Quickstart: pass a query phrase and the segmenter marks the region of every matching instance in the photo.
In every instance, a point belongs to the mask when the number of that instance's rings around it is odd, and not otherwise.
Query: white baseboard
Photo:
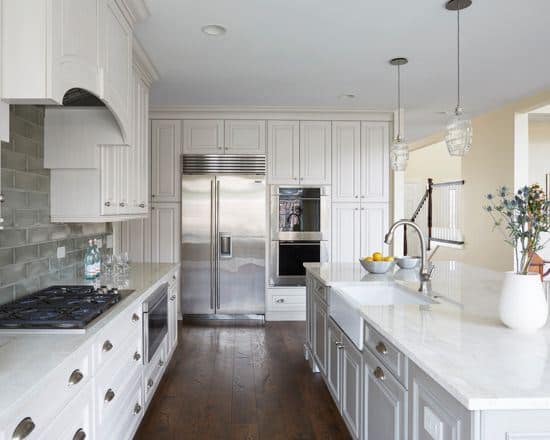
[[[281,311],[273,312],[267,311],[265,317],[266,321],[306,321],[306,314],[305,310],[303,311]]]

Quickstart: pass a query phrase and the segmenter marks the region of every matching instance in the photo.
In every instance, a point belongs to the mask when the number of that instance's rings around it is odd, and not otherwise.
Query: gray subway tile
[[[3,226],[5,227],[9,227],[13,226],[14,222],[13,217],[13,212],[14,210],[6,206],[3,206],[1,210],[2,217],[4,221],[3,222]]]
[[[35,292],[40,289],[40,282],[39,278],[32,278],[30,279],[26,279],[14,285],[14,290],[15,290],[14,294],[16,299],[22,297],[26,296]]]
[[[0,269],[0,286],[4,286],[12,284],[25,278],[25,264],[14,265],[5,266]]]
[[[50,233],[50,228],[48,227],[40,227],[42,228],[38,228],[30,229],[28,231],[28,243],[38,243],[46,241],[49,241]]]
[[[0,170],[1,178],[1,188],[14,188],[15,185],[14,180],[15,173],[12,169],[3,168]]]
[[[50,215],[49,210],[42,210],[42,209],[38,211],[38,216],[37,220],[38,224],[45,225],[50,224]]]
[[[49,169],[45,169],[43,165],[44,161],[41,157],[30,156],[26,156],[26,170],[38,174],[48,176],[50,175]],[[16,154],[18,153],[13,153]]]
[[[22,135],[15,133],[13,137],[13,141],[14,151],[21,153],[27,154],[32,156],[39,157],[40,155],[40,148],[39,144],[36,139],[33,139],[34,129],[30,124],[24,128],[27,130],[28,128],[28,133]]]
[[[49,194],[45,193],[39,193],[31,192],[27,195],[29,195],[29,206],[31,206],[36,209],[44,209],[49,207]]]
[[[6,248],[8,249],[0,249],[0,267],[12,264],[14,263],[14,258],[13,253],[14,255],[14,250],[10,248]]]
[[[53,240],[61,240],[66,238],[69,237],[70,233],[70,229],[68,225],[62,224],[64,225],[58,224],[57,224],[51,229],[50,234],[50,239]]]
[[[18,247],[14,249],[14,263],[18,264],[34,260],[34,259],[38,258],[38,245],[32,245],[30,246],[26,246]]]
[[[12,247],[21,245],[25,244],[26,240],[26,230],[6,229],[4,230],[0,230],[0,248],[5,247]]]
[[[26,268],[26,278],[33,278],[47,273],[50,271],[49,260],[47,258],[42,260],[38,260],[27,263]]]
[[[37,212],[33,210],[25,209],[14,209],[13,225],[20,228],[33,226],[37,224]]]
[[[27,168],[28,164],[27,160],[29,160],[25,154],[19,153],[6,149],[3,142],[2,148],[1,155],[1,164],[3,168],[14,170],[19,170],[24,171],[29,168]]]
[[[54,256],[56,255],[57,247],[57,243],[53,242],[49,243],[41,243],[39,246],[39,256],[42,257],[49,257]]]
[[[7,189],[3,191],[5,198],[4,206],[12,208],[27,208],[28,199],[27,197],[28,193],[19,191],[15,191]]]
[[[33,174],[19,171],[15,172],[15,188],[18,189],[32,191],[37,190],[37,176]]]
[[[0,305],[13,301],[14,297],[14,286],[7,286],[9,287],[0,288]]]

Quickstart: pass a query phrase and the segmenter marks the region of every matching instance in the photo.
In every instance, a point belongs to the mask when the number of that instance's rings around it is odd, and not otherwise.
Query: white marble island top
[[[37,386],[42,386],[43,381],[47,387],[47,375],[56,369],[63,361],[80,348],[91,343],[95,335],[123,311],[143,300],[149,294],[148,290],[160,280],[178,266],[177,264],[131,264],[128,277],[123,284],[114,283],[121,289],[131,289],[136,290],[130,295],[125,297],[103,314],[88,328],[84,334],[65,334],[61,333],[49,334],[15,334],[0,330],[0,415],[8,411],[20,401]],[[62,284],[90,284],[83,280],[76,280]]]
[[[550,409],[550,325],[533,334],[524,334],[513,331],[503,326],[498,317],[498,303],[502,274],[492,271],[454,262],[437,262],[432,284],[433,292],[452,300],[436,299],[439,303],[428,307],[415,305],[365,306],[360,308],[361,316],[469,410],[513,409]],[[309,272],[324,283],[345,293],[345,285],[363,283],[367,289],[369,281],[380,281],[393,282],[394,277],[401,283],[414,290],[418,288],[418,281],[401,281],[410,277],[410,273],[396,272],[394,276],[369,276],[358,263],[341,263],[337,264],[305,264]]]

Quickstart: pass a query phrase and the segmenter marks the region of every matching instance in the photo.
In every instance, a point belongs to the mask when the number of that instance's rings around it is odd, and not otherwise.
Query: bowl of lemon
[[[363,268],[370,273],[375,274],[384,274],[393,267],[394,263],[394,258],[391,256],[385,256],[379,252],[375,252],[371,256],[363,258],[359,260]]]

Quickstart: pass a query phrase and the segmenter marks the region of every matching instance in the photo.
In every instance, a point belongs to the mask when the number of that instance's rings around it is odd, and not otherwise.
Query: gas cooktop
[[[12,302],[0,306],[0,330],[10,330],[20,332],[35,331],[46,332],[58,330],[62,331],[71,330],[79,333],[84,332],[86,328],[91,322],[108,309],[121,300],[121,294],[116,288],[98,287],[86,285],[79,286],[52,286]]]

